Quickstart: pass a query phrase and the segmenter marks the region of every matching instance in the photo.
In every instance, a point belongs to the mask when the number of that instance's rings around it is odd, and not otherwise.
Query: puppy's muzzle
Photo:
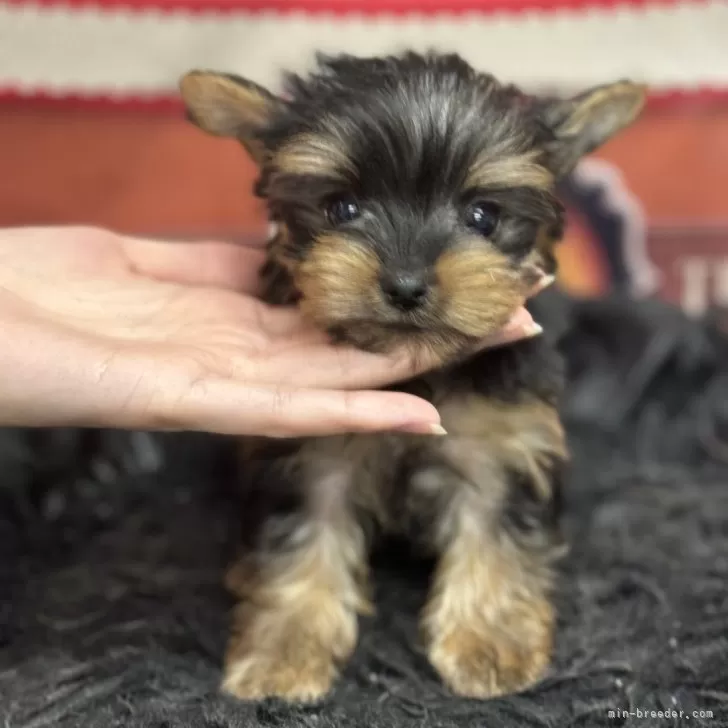
[[[427,272],[423,270],[410,270],[396,269],[394,270],[385,270],[380,277],[380,286],[385,299],[391,306],[401,311],[407,312],[412,311],[422,306],[426,301],[431,288]]]

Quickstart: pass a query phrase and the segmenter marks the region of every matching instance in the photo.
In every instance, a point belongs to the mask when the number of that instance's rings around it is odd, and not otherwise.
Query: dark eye
[[[358,204],[353,197],[342,197],[333,200],[328,204],[326,212],[329,222],[333,225],[339,225],[351,222],[360,216],[360,209]]]
[[[492,203],[484,202],[478,202],[470,205],[467,210],[466,215],[466,223],[480,234],[486,237],[491,236],[497,227],[499,219],[499,210],[498,206]]]

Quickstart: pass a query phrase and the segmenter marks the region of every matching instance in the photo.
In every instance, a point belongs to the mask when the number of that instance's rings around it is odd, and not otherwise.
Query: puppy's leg
[[[422,621],[430,661],[452,690],[461,695],[482,698],[522,690],[538,680],[549,665],[555,616],[548,593],[552,581],[550,563],[562,548],[557,525],[561,471],[566,452],[556,412],[544,405],[505,406],[482,399],[469,404],[473,411],[458,414],[446,429],[457,432],[459,423],[465,432],[441,446],[451,469],[449,477],[434,486],[433,472],[422,471],[419,480],[430,478],[430,485],[450,492],[449,500],[436,521],[435,544],[441,553],[429,599]]]
[[[264,488],[276,488],[280,508],[264,517],[252,550],[229,572],[227,585],[241,600],[234,613],[234,626],[226,655],[223,689],[241,698],[253,700],[275,695],[292,701],[308,701],[318,699],[329,691],[340,663],[346,659],[354,648],[357,634],[357,612],[365,610],[366,549],[362,530],[346,508],[347,475],[339,465],[314,465],[304,451],[266,468],[273,482],[260,481],[258,498],[270,498]]]

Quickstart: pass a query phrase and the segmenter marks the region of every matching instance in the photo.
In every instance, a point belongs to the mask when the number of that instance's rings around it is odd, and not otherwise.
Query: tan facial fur
[[[495,332],[506,323],[517,307],[524,301],[527,290],[527,284],[508,258],[487,242],[473,238],[444,253],[437,262],[435,267],[441,299],[442,317],[449,327],[470,337],[482,337]]]
[[[425,322],[421,331],[399,332],[384,325],[390,312],[379,291],[380,261],[373,252],[359,243],[337,234],[324,234],[316,240],[306,258],[292,275],[302,295],[301,309],[307,317],[322,328],[345,327],[350,339],[364,348],[382,352],[401,343],[408,343],[414,351],[424,347],[445,359],[468,346],[474,339],[492,334],[507,322],[518,306],[522,304],[536,276],[521,268],[515,268],[510,260],[493,246],[479,238],[468,239],[439,257],[435,266],[435,282],[431,301],[422,313]]]
[[[324,234],[315,240],[312,248],[295,276],[296,282],[303,295],[301,307],[305,315],[324,327],[348,320],[365,318],[377,301],[378,282],[380,262],[374,253],[359,243],[337,234]]]

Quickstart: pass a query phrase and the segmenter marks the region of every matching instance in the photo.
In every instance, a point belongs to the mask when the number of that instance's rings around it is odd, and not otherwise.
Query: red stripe
[[[140,96],[130,95],[113,97],[102,94],[52,94],[44,92],[30,94],[22,94],[13,90],[0,88],[0,105],[39,109],[48,108],[60,108],[70,111],[99,111],[120,110],[137,113],[147,113],[180,115],[184,112],[181,102],[175,95]],[[728,107],[728,85],[727,87],[663,90],[651,93],[647,104],[652,108],[668,108],[692,106]]]
[[[33,0],[5,0],[5,4],[21,6],[62,7],[77,9],[86,8],[120,11],[128,10],[141,11],[153,9],[167,11],[181,11],[205,13],[232,12],[277,12],[281,13],[297,11],[312,14],[320,13],[373,15],[384,14],[455,14],[467,12],[492,13],[520,12],[530,10],[548,11],[569,10],[588,10],[592,8],[649,7],[669,7],[679,5],[711,5],[713,0]]]
[[[93,111],[122,110],[132,112],[164,113],[181,114],[183,109],[180,99],[172,95],[140,96],[135,95],[113,96],[102,94],[90,94],[70,93],[56,94],[40,91],[30,94],[22,93],[5,88],[0,88],[0,105],[38,109],[50,108],[57,109],[61,108],[70,111],[86,110]]]

